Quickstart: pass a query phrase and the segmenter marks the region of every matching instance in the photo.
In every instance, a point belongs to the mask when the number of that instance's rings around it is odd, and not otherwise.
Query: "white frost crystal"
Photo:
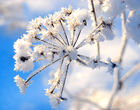
[[[33,69],[34,65],[33,63],[33,59],[29,56],[24,55],[24,56],[16,54],[14,57],[15,61],[16,59],[15,66],[14,70],[17,70],[26,72],[32,69]]]
[[[21,93],[24,94],[26,90],[27,86],[28,88],[28,83],[25,83],[25,80],[23,79],[18,75],[14,77],[14,79],[16,83],[16,84],[19,88]]]

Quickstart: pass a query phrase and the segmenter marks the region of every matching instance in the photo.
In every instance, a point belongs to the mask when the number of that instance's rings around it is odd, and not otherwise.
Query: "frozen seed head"
[[[21,93],[24,94],[26,90],[27,86],[28,88],[28,83],[25,83],[25,80],[23,79],[18,75],[14,77],[14,82],[15,80],[16,84],[19,88]]]

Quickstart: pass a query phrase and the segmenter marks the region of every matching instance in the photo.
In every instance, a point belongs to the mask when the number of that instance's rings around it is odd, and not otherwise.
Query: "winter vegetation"
[[[140,92],[139,83],[129,84],[136,79],[135,75],[140,71],[140,51],[139,47],[140,41],[140,0],[89,0],[86,1],[88,8],[81,8],[75,9],[71,6],[59,9],[61,10],[48,15],[43,18],[39,17],[29,22],[26,33],[14,43],[14,48],[15,54],[13,58],[15,59],[15,66],[14,70],[19,71],[25,72],[29,72],[31,74],[25,79],[21,78],[19,74],[13,78],[19,89],[22,94],[24,94],[28,88],[32,84],[32,80],[40,74],[41,74],[43,70],[49,68],[53,71],[50,71],[50,76],[48,82],[49,87],[45,89],[45,94],[50,98],[50,102],[52,105],[52,107],[56,107],[65,102],[69,104],[68,110],[140,110],[140,96],[138,93]]]

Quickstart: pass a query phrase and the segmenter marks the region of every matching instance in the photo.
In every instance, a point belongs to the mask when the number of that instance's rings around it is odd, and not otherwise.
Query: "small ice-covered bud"
[[[71,15],[67,17],[68,28],[71,32],[72,29],[81,28],[82,28],[82,27],[87,25],[87,21],[89,17],[88,15],[88,11],[84,9],[79,10],[81,9],[76,9],[78,10],[74,10]]]
[[[27,43],[32,43],[36,42],[35,36],[30,33],[26,34],[23,34],[22,40],[23,39],[25,41],[29,42]]]
[[[28,88],[28,83],[25,83],[25,80],[23,79],[18,75],[14,77],[14,82],[15,80],[16,84],[19,88],[21,93],[24,94],[26,90],[27,86]]]
[[[67,8],[61,8],[61,12],[64,13],[65,16],[69,16],[72,12],[72,7],[70,6]]]
[[[58,23],[60,20],[64,20],[64,16],[63,13],[59,12],[55,12],[53,16],[53,21],[54,23]]]
[[[32,54],[33,58],[45,58],[46,54],[45,56],[46,46],[44,45],[38,45],[34,47],[33,56]]]
[[[42,23],[43,19],[44,18],[39,17],[34,20],[32,20],[29,24],[28,28],[29,32],[30,30],[41,31],[42,27],[41,28],[43,21]]]
[[[31,47],[31,42],[26,41],[22,39],[18,39],[14,44],[14,48],[16,53],[20,54],[24,51],[26,51],[31,52],[30,45]]]
[[[72,60],[76,60],[77,58],[77,51],[74,47],[73,49],[73,46],[67,46],[66,50],[70,59]]]
[[[94,44],[96,39],[92,36],[90,38],[89,36],[86,40],[86,42],[92,45],[93,44]]]
[[[41,37],[41,39],[48,39],[46,40],[50,39],[54,39],[58,34],[57,30],[54,28],[49,28],[47,31],[43,31]]]
[[[98,17],[101,13],[102,11],[102,7],[104,0],[93,0],[94,7],[96,12],[96,16]],[[94,16],[93,13],[93,9],[91,1],[92,0],[88,0],[88,6],[90,13],[91,19],[94,21],[94,17],[92,16]],[[93,23],[94,23],[94,22],[93,22]]]
[[[26,72],[32,69],[33,69],[34,65],[33,64],[33,58],[30,56],[22,55],[17,54],[13,57],[16,61],[15,64],[15,66],[14,70],[25,71]]]
[[[16,53],[13,58],[16,60],[15,65],[15,66],[14,70],[27,71],[31,70],[33,67],[33,58],[31,56],[32,51],[30,47],[31,46],[31,42],[26,41],[23,39],[18,39],[14,44],[15,53]]]
[[[128,19],[126,23],[126,27],[127,33],[126,32],[127,36],[128,36],[132,38],[136,43],[140,44],[140,14],[138,13],[130,13]]]
[[[79,20],[75,18],[74,17],[72,14],[71,16],[67,18],[68,28],[70,31],[74,29],[74,30],[80,26],[81,24]]]

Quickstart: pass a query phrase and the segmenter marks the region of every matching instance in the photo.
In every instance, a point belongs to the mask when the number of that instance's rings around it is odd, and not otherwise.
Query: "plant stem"
[[[25,83],[27,83],[29,81],[40,72],[47,68],[48,67],[55,63],[61,59],[63,58],[59,58],[57,59],[54,61],[53,61],[50,63],[40,68],[35,71],[26,79]],[[65,57],[68,55],[64,56]]]
[[[73,45],[74,48],[80,36],[82,30],[81,28],[79,32]]]
[[[60,19],[59,21],[60,23],[64,33],[66,40],[68,45],[70,45],[68,39],[66,32],[62,23]]]

